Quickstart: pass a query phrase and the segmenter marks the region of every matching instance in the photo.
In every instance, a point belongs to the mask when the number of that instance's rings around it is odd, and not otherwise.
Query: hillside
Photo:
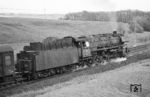
[[[60,20],[37,19],[21,18],[8,18],[0,17],[0,43],[14,43],[27,42],[36,41],[40,41],[45,38],[49,36],[58,37],[68,36],[69,35],[76,36],[89,34],[104,33],[110,33],[114,30],[118,29],[119,30],[125,31],[129,29],[128,24],[123,23],[109,22],[90,21],[78,21]]]

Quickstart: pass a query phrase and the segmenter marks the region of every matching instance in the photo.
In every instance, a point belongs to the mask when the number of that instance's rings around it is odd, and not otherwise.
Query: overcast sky
[[[62,14],[70,12],[76,12],[85,10],[90,11],[111,11],[120,10],[131,9],[135,9],[147,11],[150,11],[150,0],[0,0],[0,12],[4,12],[21,13],[28,13],[47,14]]]

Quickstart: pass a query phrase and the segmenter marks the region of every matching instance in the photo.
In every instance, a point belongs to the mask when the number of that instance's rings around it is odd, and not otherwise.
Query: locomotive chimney
[[[117,31],[113,31],[113,35],[116,35],[117,33]]]

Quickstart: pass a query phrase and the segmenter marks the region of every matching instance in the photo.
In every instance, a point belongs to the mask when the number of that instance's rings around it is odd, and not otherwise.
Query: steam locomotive
[[[109,34],[101,34],[85,36],[77,37],[72,37],[70,36],[59,39],[58,39],[54,37],[49,37],[43,40],[43,42],[34,42],[29,44],[31,45],[27,46],[24,46],[24,49],[17,54],[17,64],[14,64],[13,48],[9,47],[0,47],[0,86],[6,84],[19,81],[22,80],[30,80],[37,79],[43,77],[51,76],[56,74],[60,74],[66,72],[71,71],[79,67],[83,67],[86,66],[90,67],[93,63],[101,63],[105,60],[109,61],[109,59],[119,57],[125,57],[127,54],[128,50],[126,46],[124,41],[122,40],[122,36],[115,31],[113,33]]]

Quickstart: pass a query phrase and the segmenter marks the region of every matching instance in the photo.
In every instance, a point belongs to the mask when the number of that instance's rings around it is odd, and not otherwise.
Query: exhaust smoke
[[[119,62],[126,61],[128,59],[126,58],[115,58],[117,59],[112,59],[111,62]]]

